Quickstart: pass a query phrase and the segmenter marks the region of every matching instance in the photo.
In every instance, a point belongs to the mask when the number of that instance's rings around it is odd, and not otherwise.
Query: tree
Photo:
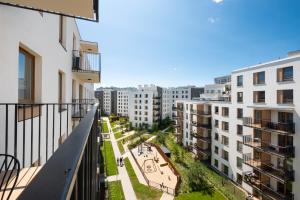
[[[165,145],[165,143],[166,133],[159,131],[157,134],[157,136],[156,140],[161,144]]]
[[[187,174],[189,182],[189,185],[192,191],[201,191],[207,194],[212,195],[214,192],[214,187],[212,187],[208,181],[204,172],[202,169],[201,165],[197,162],[195,162],[190,165],[190,166]]]

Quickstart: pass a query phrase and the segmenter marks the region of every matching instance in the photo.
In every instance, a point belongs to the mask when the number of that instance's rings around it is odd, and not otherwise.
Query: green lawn
[[[121,154],[124,154],[125,152],[123,145],[122,140],[118,141],[117,143]]]
[[[123,137],[123,136],[122,132],[116,132],[115,134],[115,138],[118,139],[122,137]]]
[[[121,183],[121,181],[115,181],[111,182],[108,182],[108,189],[110,200],[125,200],[125,199]]]
[[[196,199],[203,200],[226,200],[226,198],[219,192],[213,192],[215,193],[211,196],[206,194],[204,194],[200,192],[194,192],[190,193],[187,193],[181,194],[176,197],[175,196],[175,200],[192,200]]]
[[[103,154],[104,162],[105,167],[104,167],[106,170],[106,176],[109,176],[118,174],[118,171],[116,162],[115,158],[114,153],[111,142],[109,141],[104,141],[104,145],[101,148],[101,153]]]
[[[128,158],[126,158],[125,161],[125,166],[127,170],[129,176],[134,190],[138,200],[158,200],[161,198],[162,192],[160,191],[145,185],[139,183],[133,168]]]
[[[101,125],[102,129],[102,133],[109,133],[107,122],[102,122],[102,127]]]

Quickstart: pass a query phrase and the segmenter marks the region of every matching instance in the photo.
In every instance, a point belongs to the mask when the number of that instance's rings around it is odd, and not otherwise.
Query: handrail
[[[37,175],[21,194],[19,199],[41,199],[45,200],[58,199],[70,199],[73,192],[80,190],[83,199],[95,199],[98,191],[97,162],[98,157],[97,155],[99,151],[97,139],[99,132],[97,127],[98,119],[98,105],[94,105],[92,109],[81,121],[70,136],[66,140],[57,150],[49,160],[42,168]]]

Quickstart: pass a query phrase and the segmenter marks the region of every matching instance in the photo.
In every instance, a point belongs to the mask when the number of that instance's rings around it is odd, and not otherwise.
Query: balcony
[[[193,121],[191,122],[192,126],[199,128],[201,128],[211,130],[211,124],[204,124]]]
[[[75,75],[81,80],[84,82],[89,83],[98,83],[102,80],[100,79],[101,75],[101,57],[100,53],[96,53],[91,51],[78,51],[74,50],[73,53],[73,63],[72,70]]]
[[[244,117],[243,120],[243,125],[249,127],[263,130],[271,132],[276,132],[284,134],[295,134],[295,123],[288,123],[272,122],[269,120],[258,120],[254,119],[254,120],[250,117]]]
[[[195,110],[191,109],[190,112],[193,116],[194,115],[206,117],[211,117],[211,111],[210,110],[206,111],[202,110]]]
[[[294,171],[295,170],[289,170],[283,167],[277,167],[274,165],[268,160],[254,159],[250,156],[246,154],[244,156],[244,163],[253,168],[257,170],[265,175],[276,179],[281,182],[294,181],[294,176],[295,178]]]
[[[290,193],[284,194],[281,192],[274,190],[267,181],[262,181],[258,178],[260,177],[254,173],[250,172],[245,172],[243,177],[244,181],[244,182],[253,187],[254,191],[257,191],[260,196],[263,196],[269,199],[274,200],[294,200],[294,195]]]
[[[40,11],[49,13],[62,15],[87,20],[94,21],[98,22],[99,18],[99,10],[98,8],[99,4],[98,0],[89,1],[79,0],[74,2],[74,1],[69,0],[51,1],[29,0],[24,1],[22,0],[0,0],[0,3],[6,5],[10,5],[16,7],[24,8],[27,9]]]
[[[272,144],[271,145],[271,141],[262,140],[259,138],[255,138],[253,139],[251,135],[247,136],[243,136],[243,144],[248,146],[254,148],[259,151],[262,152],[268,153],[273,155],[278,156],[285,158],[294,158],[295,156],[295,147],[293,146],[287,145],[289,146],[280,146]]]
[[[211,149],[208,145],[208,147],[204,147],[200,144],[199,143],[195,143],[194,145],[194,149],[196,150],[198,154],[201,154],[207,157],[209,157],[211,154]]]
[[[77,119],[81,119],[91,110],[93,106],[96,102],[96,100],[94,99],[72,99],[72,118],[76,120]]]
[[[0,190],[0,196],[9,194],[7,192],[12,192],[11,199],[66,199],[79,193],[82,194],[83,199],[94,199],[99,198],[99,190],[98,159],[99,148],[98,139],[99,135],[98,120],[98,106],[94,105],[77,126],[72,131],[69,115],[71,112],[72,104],[1,104],[0,113],[1,117],[4,121],[5,126],[0,128],[4,130],[0,135],[3,146],[1,154],[12,155],[17,159],[20,164],[20,170],[13,171],[13,176],[4,178],[1,170],[0,181],[8,184],[7,190]],[[12,184],[15,180],[17,184],[15,186]],[[66,109],[59,109],[66,106]]]
[[[192,137],[196,138],[197,140],[202,141],[207,143],[211,143],[211,137],[210,130],[206,135],[203,130],[201,131],[195,131],[191,130],[192,134],[191,132]]]

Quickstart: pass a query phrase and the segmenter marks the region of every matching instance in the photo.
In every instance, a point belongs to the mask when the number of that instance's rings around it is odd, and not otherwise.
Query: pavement
[[[125,165],[123,165],[123,167],[118,166],[118,170],[119,174],[117,175],[119,180],[121,180],[123,190],[124,194],[126,200],[137,200],[137,199],[129,177],[127,171],[125,167]],[[115,158],[120,158],[121,156],[120,150],[119,149],[113,132],[109,121],[107,117],[103,119],[107,121],[108,128],[110,132],[110,136],[113,149],[114,150]],[[113,180],[113,177],[112,178]]]

